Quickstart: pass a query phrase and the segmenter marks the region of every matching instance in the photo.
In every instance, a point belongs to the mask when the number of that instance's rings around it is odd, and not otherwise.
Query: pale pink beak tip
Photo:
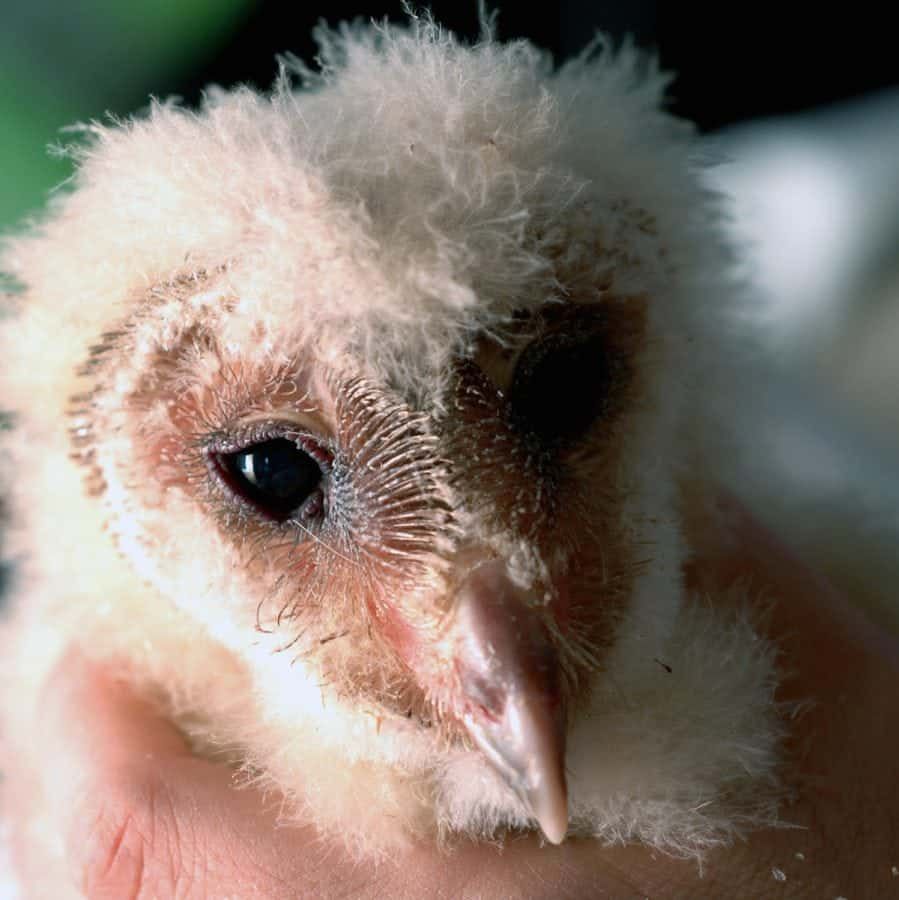
[[[529,603],[529,596],[511,581],[501,560],[490,560],[473,568],[457,593],[456,624],[461,637],[456,662],[462,691],[480,713],[470,712],[463,720],[470,736],[536,821],[549,843],[561,844],[568,830],[568,802],[565,765],[566,728],[556,653],[542,623],[538,605]]]

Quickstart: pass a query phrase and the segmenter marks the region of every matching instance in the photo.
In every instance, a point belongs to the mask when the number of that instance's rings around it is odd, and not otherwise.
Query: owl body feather
[[[142,690],[157,698],[202,752],[234,761],[242,773],[285,794],[285,818],[313,822],[363,856],[376,857],[411,839],[496,838],[509,829],[534,827],[533,812],[469,737],[453,667],[462,658],[453,616],[469,558],[503,561],[508,583],[525,592],[560,671],[558,693],[564,699],[570,832],[613,842],[640,840],[670,853],[694,855],[777,818],[780,727],[774,703],[775,653],[745,617],[688,594],[681,571],[692,550],[684,522],[685,492],[703,493],[695,473],[715,452],[701,387],[720,358],[738,289],[721,233],[717,199],[703,188],[691,130],[660,109],[666,79],[643,54],[602,44],[559,70],[526,42],[464,45],[426,20],[409,25],[322,34],[322,73],[288,65],[270,97],[245,89],[211,93],[198,114],[162,103],[132,122],[90,126],[74,183],[31,231],[7,242],[2,263],[25,287],[3,327],[3,404],[15,412],[16,430],[6,444],[14,527],[8,546],[19,567],[14,616],[6,628],[4,719],[8,753],[24,752],[35,730],[36,685],[72,639],[97,656],[114,658]],[[225,498],[228,488],[210,461],[272,436],[273,422],[322,455],[326,519],[273,524]],[[512,403],[547,367],[520,363],[535,342],[572,341],[586,328],[606,347],[602,403],[580,440],[539,442]],[[590,395],[575,373],[563,390]]]

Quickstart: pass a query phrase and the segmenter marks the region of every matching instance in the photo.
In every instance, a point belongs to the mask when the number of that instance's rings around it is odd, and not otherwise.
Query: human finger
[[[57,667],[44,690],[43,715],[49,750],[45,781],[62,829],[73,885],[89,898],[166,897],[283,897],[328,896],[353,884],[363,887],[358,871],[345,864],[341,848],[325,847],[312,827],[279,828],[277,807],[255,790],[235,790],[231,769],[193,755],[180,733],[148,702],[140,698],[107,667],[99,666],[72,650]]]

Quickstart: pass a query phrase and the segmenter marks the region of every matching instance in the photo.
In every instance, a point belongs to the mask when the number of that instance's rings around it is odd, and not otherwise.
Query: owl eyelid
[[[511,389],[521,362],[528,353],[532,353],[548,342],[556,340],[561,348],[567,343],[572,345],[598,337],[606,329],[606,322],[594,310],[592,315],[584,315],[574,324],[571,317],[557,322],[543,322],[540,327],[522,336],[514,345],[496,346],[481,352],[476,360],[479,366],[500,393],[505,396]]]
[[[308,433],[317,437],[324,441],[330,440],[331,430],[317,408],[301,409],[280,409],[248,414],[240,418],[235,424],[232,430],[237,431],[258,426],[268,426],[275,428],[282,426],[286,426],[303,433]]]
[[[302,426],[299,421],[285,418],[261,418],[257,420],[246,420],[233,428],[211,435],[205,443],[205,452],[208,458],[241,452],[254,445],[279,438],[291,441],[315,460],[326,474],[331,469],[335,450],[333,441],[319,431]]]

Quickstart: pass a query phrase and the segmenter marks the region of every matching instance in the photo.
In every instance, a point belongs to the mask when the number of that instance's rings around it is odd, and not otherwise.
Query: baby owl
[[[692,130],[661,108],[666,78],[646,55],[602,42],[558,69],[528,42],[463,44],[425,18],[404,26],[350,27],[320,34],[321,71],[287,61],[272,93],[211,90],[198,113],[160,102],[136,120],[91,126],[75,150],[79,172],[39,223],[4,243],[3,268],[16,281],[2,325],[2,405],[13,416],[4,451],[11,526],[7,552],[18,568],[3,656],[5,753],[27,753],[40,678],[73,640],[94,656],[115,659],[137,688],[159,702],[197,748],[285,795],[284,815],[340,836],[359,858],[375,858],[410,840],[498,839],[513,830],[536,829],[554,844],[571,835],[647,843],[667,852],[692,856],[776,817],[779,744],[773,651],[741,613],[725,613],[684,587],[683,568],[692,551],[687,521],[705,509],[715,452],[709,389],[737,296],[716,197],[706,190]]]

